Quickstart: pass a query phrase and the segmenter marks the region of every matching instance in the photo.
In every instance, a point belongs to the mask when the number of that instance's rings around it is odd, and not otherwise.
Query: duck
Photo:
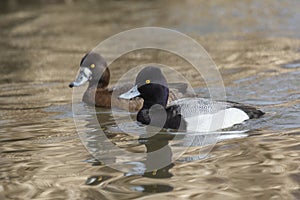
[[[138,73],[135,84],[129,91],[120,95],[119,98],[124,99],[133,99],[137,97],[144,99],[143,105],[137,114],[137,121],[145,125],[150,125],[162,128],[170,129],[174,129],[191,132],[205,132],[216,131],[232,127],[237,124],[240,124],[249,119],[258,118],[265,113],[255,108],[255,107],[234,102],[228,101],[218,101],[205,98],[193,97],[181,98],[173,101],[167,105],[169,90],[167,80],[159,67],[155,66],[147,66]]]
[[[87,52],[81,60],[80,65],[80,69],[78,74],[75,80],[69,84],[69,88],[78,87],[88,83],[88,86],[82,97],[82,101],[87,104],[92,106],[108,108],[114,107],[127,110],[131,112],[135,112],[141,109],[143,104],[143,99],[137,98],[130,100],[126,100],[117,98],[118,95],[124,93],[132,87],[132,84],[124,84],[120,87],[108,87],[110,79],[110,71],[105,60],[99,53],[93,52]],[[184,83],[173,83],[169,99],[169,103],[170,102],[183,96],[187,91],[188,84]],[[116,94],[116,98],[113,98],[113,93]]]

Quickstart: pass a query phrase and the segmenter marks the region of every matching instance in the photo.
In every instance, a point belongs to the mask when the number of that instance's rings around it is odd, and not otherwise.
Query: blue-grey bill
[[[127,99],[129,100],[133,98],[141,95],[139,91],[138,90],[137,86],[135,86],[132,88],[127,92],[120,95],[119,94],[119,98]]]
[[[92,74],[91,70],[85,67],[86,68],[81,68],[79,73],[77,77],[74,82],[72,82],[68,85],[71,87],[76,87],[80,86],[84,84],[90,79]]]

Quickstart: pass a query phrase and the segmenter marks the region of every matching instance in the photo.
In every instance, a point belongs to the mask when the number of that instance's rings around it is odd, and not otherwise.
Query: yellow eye
[[[149,80],[146,80],[145,83],[148,84],[152,81]]]
[[[90,68],[94,69],[92,68],[95,68],[95,64],[92,64],[91,63]]]

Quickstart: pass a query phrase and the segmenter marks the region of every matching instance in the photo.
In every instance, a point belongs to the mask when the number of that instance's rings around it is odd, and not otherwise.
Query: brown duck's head
[[[69,87],[77,87],[89,82],[89,87],[93,87],[104,88],[108,86],[110,78],[110,72],[107,66],[107,64],[103,57],[99,54],[98,53],[90,52],[85,55],[82,59],[80,63],[80,71],[74,82],[69,83]]]

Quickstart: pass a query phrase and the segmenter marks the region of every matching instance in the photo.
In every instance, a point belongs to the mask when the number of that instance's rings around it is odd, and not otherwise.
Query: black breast
[[[151,120],[150,117],[149,113],[149,109],[143,109],[139,111],[137,115],[137,121],[141,122],[142,124],[149,125]]]
[[[144,124],[149,125],[160,127],[174,129],[182,130],[186,130],[186,126],[187,126],[185,121],[180,113],[180,107],[178,106],[171,106],[163,110],[164,114],[160,109],[156,111],[154,110],[151,111],[153,114],[150,115],[149,109],[143,109],[138,112],[137,117],[137,121],[138,121]],[[165,121],[164,125],[163,126],[162,122]]]
[[[182,130],[186,130],[187,125],[185,119],[184,121],[183,117],[180,113],[180,107],[177,105],[172,105],[174,106],[170,106],[166,109],[167,115],[167,119],[165,124],[165,128],[168,128]]]

